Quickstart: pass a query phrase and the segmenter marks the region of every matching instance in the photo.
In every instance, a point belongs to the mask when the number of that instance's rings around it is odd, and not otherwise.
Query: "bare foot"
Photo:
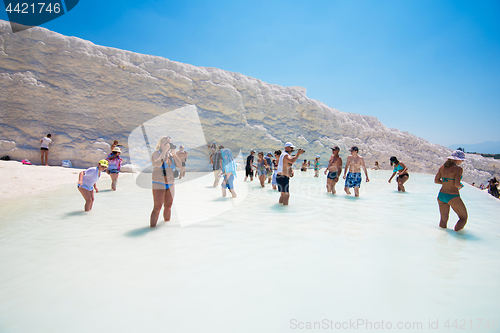
[[[466,223],[467,222],[463,223],[465,222],[459,222],[461,223],[457,223],[455,226],[454,230],[457,231],[461,230],[465,227]]]

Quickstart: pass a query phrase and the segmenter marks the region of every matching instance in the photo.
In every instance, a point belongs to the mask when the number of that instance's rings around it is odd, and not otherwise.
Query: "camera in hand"
[[[176,145],[172,143],[168,144],[170,145],[170,149],[176,149]]]

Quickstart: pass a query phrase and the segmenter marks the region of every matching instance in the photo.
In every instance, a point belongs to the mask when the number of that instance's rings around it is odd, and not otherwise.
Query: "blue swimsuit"
[[[172,170],[176,170],[175,164],[173,160],[172,161],[172,165],[170,166],[163,161],[161,168],[163,171],[164,176],[166,176],[166,168],[171,168]],[[157,184],[161,185],[165,187],[165,190],[169,189],[173,184],[168,184],[161,182],[156,181],[152,181],[153,184]]]
[[[457,197],[461,197],[460,196],[459,194],[451,194],[440,192],[439,192],[438,196],[438,200],[439,200],[444,203],[448,204],[449,201]],[[455,179],[448,178],[444,177],[442,177],[442,181],[445,182],[452,180],[454,181]]]
[[[394,174],[395,173],[399,171],[404,170],[404,169],[399,163],[393,170]],[[410,177],[409,176],[409,175],[406,171],[406,173],[399,175],[398,174],[397,180],[398,178],[402,178],[406,176]]]

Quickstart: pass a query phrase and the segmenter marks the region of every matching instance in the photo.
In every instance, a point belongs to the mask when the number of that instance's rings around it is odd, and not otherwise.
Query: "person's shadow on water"
[[[448,229],[445,229],[448,234],[457,238],[458,239],[460,239],[468,241],[478,241],[482,239],[469,231],[468,231],[464,229],[457,231],[451,228],[446,228]]]
[[[158,229],[158,226],[157,226],[153,228],[146,226],[147,227],[143,227],[131,230],[125,233],[125,236],[135,238],[144,236]]]
[[[213,201],[221,202],[222,201],[227,201],[233,198],[231,196],[227,196],[225,197],[219,197],[212,200]]]
[[[354,194],[350,194],[352,195],[346,195],[342,197],[346,200],[362,200],[362,198],[358,196],[357,198]]]
[[[276,203],[271,206],[271,208],[272,210],[277,211],[286,211],[288,207],[288,205],[284,205],[279,203]]]
[[[159,228],[215,228],[222,227],[219,225],[195,225],[195,224],[182,227],[181,225],[177,224],[164,224],[161,226],[158,224],[156,227],[152,228],[148,226],[135,229],[129,231],[125,233],[125,236],[133,238],[141,237],[153,232]]]
[[[69,212],[64,214],[63,217],[64,218],[68,218],[76,216],[82,216],[89,213],[83,210],[79,210],[77,211]]]

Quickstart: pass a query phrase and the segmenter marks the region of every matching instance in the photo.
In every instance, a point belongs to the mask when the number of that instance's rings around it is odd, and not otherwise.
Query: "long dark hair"
[[[398,159],[394,156],[393,155],[390,159],[390,164],[392,167],[394,163],[396,166],[400,164],[399,163]]]

